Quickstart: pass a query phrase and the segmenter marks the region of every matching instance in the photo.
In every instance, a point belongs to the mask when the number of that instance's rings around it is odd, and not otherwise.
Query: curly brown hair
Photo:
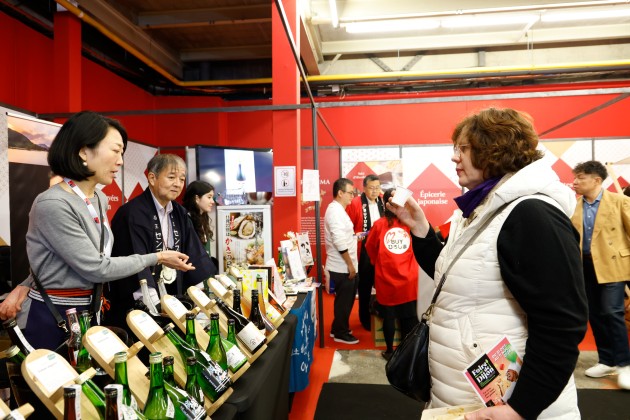
[[[451,137],[454,145],[466,143],[470,145],[472,164],[477,168],[483,170],[485,180],[517,171],[543,157],[543,153],[536,149],[539,139],[532,123],[532,118],[527,114],[508,108],[504,109],[488,108],[467,117],[456,126]]]

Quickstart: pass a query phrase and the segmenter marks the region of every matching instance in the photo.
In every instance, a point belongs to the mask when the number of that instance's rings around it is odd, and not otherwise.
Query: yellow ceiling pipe
[[[468,69],[434,70],[419,72],[397,72],[307,76],[307,82],[311,83],[334,82],[359,82],[369,80],[401,80],[426,79],[432,77],[436,79],[479,76],[500,76],[507,73],[534,74],[553,71],[564,72],[591,71],[600,71],[604,68],[630,68],[630,60],[556,64],[525,67],[480,67]],[[109,29],[68,1],[64,0],[56,0],[56,2],[83,21],[96,29],[175,85],[181,87],[197,87],[251,85],[272,84],[272,78],[242,79],[187,81],[179,80],[146,55],[113,33]]]

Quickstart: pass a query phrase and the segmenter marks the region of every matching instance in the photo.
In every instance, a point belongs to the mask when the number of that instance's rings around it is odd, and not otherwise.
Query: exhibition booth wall
[[[563,182],[571,183],[571,169],[577,162],[592,159],[614,162],[630,156],[630,126],[626,123],[630,110],[630,81],[462,90],[432,93],[316,98],[327,127],[320,122],[317,126],[322,216],[332,197],[332,183],[340,176],[352,177],[360,192],[362,179],[369,173],[383,175],[384,179],[410,188],[427,207],[431,222],[436,225],[444,224],[453,209],[452,197],[461,193],[450,158],[452,150],[450,135],[455,124],[465,115],[489,106],[514,108],[531,114],[541,138],[541,147]],[[249,149],[274,148],[274,114],[288,111],[272,111],[272,100],[226,101],[218,97],[154,95],[137,87],[103,66],[81,56],[77,66],[65,66],[77,70],[71,75],[59,73],[68,54],[59,43],[5,14],[0,14],[0,36],[4,42],[0,80],[0,103],[11,109],[63,122],[58,116],[85,109],[103,112],[122,121],[132,139],[140,145],[184,155],[185,146],[203,145]],[[300,144],[301,149],[296,163],[299,183],[302,169],[313,168],[312,111],[306,107],[298,112],[300,139],[286,138],[286,145]],[[315,228],[315,209],[312,202],[301,204],[301,230],[313,233]],[[620,165],[615,172],[622,186],[627,185],[630,175],[629,165]],[[283,238],[287,228],[274,225],[274,244]],[[73,88],[70,93],[60,80],[70,81]]]

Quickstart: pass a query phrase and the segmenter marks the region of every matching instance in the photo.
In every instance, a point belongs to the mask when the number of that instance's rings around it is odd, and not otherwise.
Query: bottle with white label
[[[236,334],[238,338],[246,347],[249,352],[253,354],[261,348],[267,341],[265,335],[252,323],[242,315],[237,313],[220,299],[216,298],[216,303],[220,310],[225,314],[228,319],[234,319]]]
[[[146,278],[139,281],[142,295],[142,301],[149,311],[150,314],[158,317],[159,313],[152,299],[151,298]]]

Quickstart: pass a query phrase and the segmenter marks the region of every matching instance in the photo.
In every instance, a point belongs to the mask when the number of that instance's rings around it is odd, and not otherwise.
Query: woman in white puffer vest
[[[537,149],[538,138],[528,116],[513,110],[490,108],[468,117],[458,124],[452,135],[454,150],[453,160],[460,185],[469,191],[455,199],[459,209],[455,211],[446,245],[441,244],[417,203],[411,197],[403,208],[388,202],[388,207],[411,229],[415,257],[426,273],[434,273],[436,284],[449,265],[453,263],[432,313],[430,336],[429,357],[432,386],[430,408],[479,403],[479,399],[462,372],[506,335],[523,362],[518,378],[507,404],[486,408],[467,415],[466,419],[580,419],[573,373],[579,353],[578,346],[586,331],[587,310],[578,237],[569,218],[575,208],[575,194],[563,185]],[[482,224],[497,212],[495,216],[456,260],[452,260]]]

